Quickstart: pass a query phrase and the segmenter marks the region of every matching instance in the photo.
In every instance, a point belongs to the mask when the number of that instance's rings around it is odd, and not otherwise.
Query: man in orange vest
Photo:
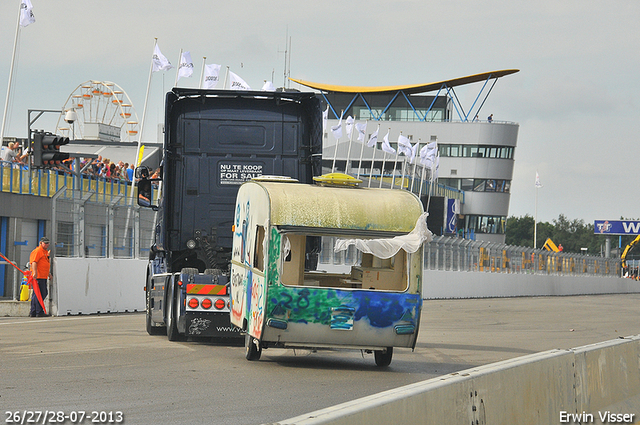
[[[36,280],[40,290],[42,300],[44,300],[48,294],[47,285],[47,280],[51,277],[49,253],[49,246],[50,242],[48,238],[42,237],[39,242],[39,246],[32,251],[30,255],[30,266],[32,275]],[[35,291],[31,298],[31,302],[30,317],[43,317],[46,315],[42,306],[36,296]]]

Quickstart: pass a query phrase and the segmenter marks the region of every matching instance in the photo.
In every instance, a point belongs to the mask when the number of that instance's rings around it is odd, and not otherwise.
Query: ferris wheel
[[[137,114],[129,97],[120,86],[112,82],[89,80],[77,86],[67,99],[64,105],[62,114],[58,119],[56,127],[56,133],[65,135],[76,140],[99,140],[117,142],[128,142],[137,141],[139,136],[139,122]],[[74,111],[76,115],[74,121],[67,122],[65,118],[70,111]]]

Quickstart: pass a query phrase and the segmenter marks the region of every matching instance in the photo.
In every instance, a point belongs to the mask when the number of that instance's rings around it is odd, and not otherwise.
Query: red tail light
[[[191,298],[188,303],[189,307],[194,309],[198,307],[199,303],[197,299],[195,298]]]
[[[206,309],[210,309],[212,307],[212,303],[211,299],[207,298],[205,298],[202,302],[201,304],[202,308]]]
[[[217,299],[215,302],[215,308],[219,310],[221,310],[225,308],[226,304],[225,300],[221,299]]]

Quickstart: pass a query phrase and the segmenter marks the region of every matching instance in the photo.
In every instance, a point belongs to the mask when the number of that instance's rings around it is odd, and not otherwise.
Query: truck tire
[[[392,359],[393,353],[393,347],[387,347],[386,351],[378,350],[374,351],[375,364],[379,367],[386,367],[390,365]]]
[[[199,272],[197,268],[182,268],[180,273],[183,274],[193,275],[197,275]]]
[[[183,336],[178,332],[177,323],[177,301],[176,292],[172,278],[170,281],[167,296],[167,315],[166,320],[167,328],[167,336],[169,341],[178,341],[183,339]]]
[[[261,356],[262,348],[257,340],[256,340],[247,333],[245,336],[245,358],[250,361],[255,361],[259,360]]]
[[[152,319],[150,297],[151,299],[151,277],[149,276],[147,277],[146,292],[146,329],[149,335],[161,335],[166,333],[166,327],[162,326],[153,326]]]

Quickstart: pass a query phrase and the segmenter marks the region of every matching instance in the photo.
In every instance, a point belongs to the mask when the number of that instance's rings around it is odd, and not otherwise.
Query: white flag
[[[332,126],[331,129],[333,135],[336,140],[339,140],[342,136],[342,116],[336,126]]]
[[[410,162],[410,163],[414,163],[419,145],[417,142],[416,144],[411,147]]]
[[[265,79],[265,82],[261,90],[264,91],[268,91],[272,92],[277,90],[271,81],[266,81]]]
[[[351,140],[353,130],[354,118],[351,116],[349,116],[346,121],[346,127],[347,135]]]
[[[182,77],[191,77],[193,73],[194,66],[191,57],[190,52],[186,51],[182,53],[178,71],[178,80]]]
[[[367,144],[368,147],[373,147],[377,144],[379,128],[376,129],[376,130],[371,136]]]
[[[206,65],[205,66],[203,80],[203,88],[208,89],[213,89],[218,85],[219,81],[219,72],[222,65],[214,64]]]
[[[20,23],[19,21],[20,26],[25,27],[35,22],[35,18],[32,9],[32,5],[30,0],[21,0]]]
[[[413,151],[414,153],[413,145],[411,144],[409,139],[401,134],[398,139],[398,151],[406,156],[410,158],[410,161],[413,161]]]
[[[161,71],[165,71],[173,68],[173,67],[166,57],[162,54],[157,44],[155,46],[154,53],[152,57],[152,72]]]
[[[229,70],[230,85],[230,89],[233,90],[251,90],[250,86],[240,77],[236,74],[230,71]]]
[[[364,142],[366,133],[367,122],[363,123],[358,123],[355,125],[356,131],[357,129],[358,135],[357,140],[360,141]]]
[[[536,170],[536,174],[535,187],[537,188],[541,188],[543,187],[540,181],[540,179],[537,171]]]
[[[420,153],[420,161],[424,166],[428,167],[432,166],[435,162],[437,151],[437,142],[431,142],[421,148]]]
[[[390,146],[389,139],[389,130],[385,136],[384,135],[382,146],[382,150],[387,153],[391,154],[395,154],[396,152],[396,150],[392,147]]]

